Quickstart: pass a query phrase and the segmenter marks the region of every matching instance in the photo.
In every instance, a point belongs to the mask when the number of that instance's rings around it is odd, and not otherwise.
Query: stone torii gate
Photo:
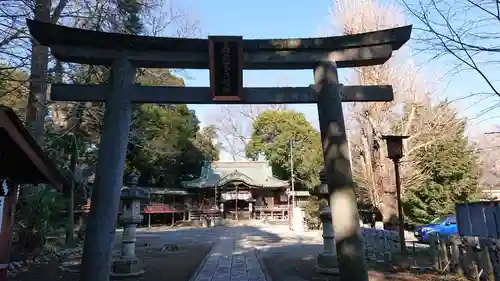
[[[107,281],[110,275],[109,267],[123,177],[125,157],[132,111],[132,103],[197,104],[224,104],[233,103],[256,104],[297,103],[316,103],[318,110],[324,158],[330,196],[330,203],[340,272],[342,280],[363,281],[368,280],[358,220],[356,201],[348,156],[347,140],[341,102],[381,102],[393,100],[392,86],[344,86],[339,83],[337,69],[383,64],[391,57],[392,53],[406,43],[411,33],[411,26],[346,36],[317,38],[244,40],[240,37],[210,37],[206,39],[187,39],[154,37],[98,32],[65,27],[36,21],[27,20],[31,35],[41,44],[50,47],[53,55],[61,61],[76,63],[111,66],[110,83],[99,85],[84,85],[52,84],[50,98],[54,101],[105,101],[104,130],[101,137],[96,178],[86,236],[81,274],[81,281]],[[161,68],[210,69],[211,87],[187,87],[143,86],[135,84],[136,68]],[[292,87],[242,88],[243,68],[267,70],[314,69],[314,84],[308,87]]]

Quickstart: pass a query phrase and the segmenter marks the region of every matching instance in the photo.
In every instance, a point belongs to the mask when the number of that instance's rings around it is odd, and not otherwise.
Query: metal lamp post
[[[294,173],[293,152],[293,150],[295,142],[292,138],[289,142],[289,146],[290,152],[289,156],[290,160],[290,164],[291,172],[290,176],[291,180],[291,188],[287,194],[288,215],[289,223],[289,228],[292,229],[293,227],[292,219],[296,219],[294,218],[295,212],[295,194]],[[290,197],[291,199],[291,205],[290,202]]]
[[[386,135],[382,137],[385,139],[387,144],[388,156],[393,162],[395,171],[396,188],[398,207],[399,230],[400,242],[400,246],[402,254],[406,254],[406,248],[404,232],[404,219],[402,207],[401,192],[401,186],[399,166],[400,160],[404,155],[403,152],[403,139],[409,138],[406,136],[390,135]]]
[[[295,199],[295,194],[294,175],[294,171],[293,154],[293,150],[295,143],[295,141],[294,140],[290,140],[290,156],[291,174],[291,183],[292,201],[292,210],[294,210],[296,206]]]
[[[292,189],[288,188],[286,189],[287,203],[287,212],[288,226],[290,230],[292,229],[291,212],[290,196],[291,192],[289,191]]]

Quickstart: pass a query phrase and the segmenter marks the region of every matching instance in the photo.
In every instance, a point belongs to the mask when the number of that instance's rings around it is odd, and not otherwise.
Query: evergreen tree
[[[209,127],[201,131],[195,112],[183,104],[175,105],[164,105],[144,104],[134,109],[133,119],[127,157],[127,172],[134,171],[140,175],[139,182],[143,185],[156,185],[168,187],[178,187],[181,181],[191,179],[198,176],[204,161],[213,161],[218,159],[219,152],[213,143],[214,134],[213,129]]]
[[[410,218],[413,222],[420,223],[427,223],[435,217],[455,213],[455,203],[467,201],[475,198],[479,191],[478,181],[479,171],[478,160],[467,139],[464,135],[465,121],[461,133],[421,149],[411,160],[416,162],[417,170],[430,176],[420,185],[406,188],[404,201],[405,215]]]
[[[251,140],[246,147],[246,153],[247,157],[254,160],[258,159],[260,155],[264,155],[271,166],[275,175],[279,178],[286,180],[290,179],[291,170],[290,159],[290,141],[293,141],[293,147],[294,177],[297,183],[307,187],[311,187],[319,182],[318,178],[318,174],[323,162],[322,155],[320,136],[319,132],[315,130],[307,120],[303,114],[292,110],[269,110],[260,114],[253,123]]]
[[[293,170],[296,189],[311,189],[319,183],[319,172],[322,168],[323,160],[320,135],[305,118],[304,114],[291,110],[267,110],[260,114],[255,120],[252,127],[252,136],[251,140],[246,147],[246,153],[247,157],[256,160],[263,154],[271,166],[275,176],[281,179],[286,180],[290,179],[291,171],[290,155],[292,156],[294,165]],[[311,196],[306,204],[302,205],[305,212],[305,221],[311,227],[318,227],[320,223],[319,218],[319,206],[326,203],[326,200],[320,200],[315,196]],[[290,150],[290,141],[293,140],[293,154]]]

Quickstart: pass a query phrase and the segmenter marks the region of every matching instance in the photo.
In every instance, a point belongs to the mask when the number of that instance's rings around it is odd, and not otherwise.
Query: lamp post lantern
[[[388,156],[393,162],[395,171],[396,188],[398,207],[399,231],[399,236],[401,252],[402,254],[406,254],[406,248],[404,232],[404,219],[402,207],[401,192],[401,184],[399,167],[400,159],[404,156],[403,151],[403,139],[409,138],[408,136],[394,135],[386,135],[382,137],[385,139],[387,144]]]

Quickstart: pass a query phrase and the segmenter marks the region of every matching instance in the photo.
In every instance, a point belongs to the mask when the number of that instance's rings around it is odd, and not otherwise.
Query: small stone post
[[[330,274],[339,274],[339,270],[337,256],[335,241],[335,237],[334,235],[332,221],[330,208],[327,206],[322,206],[320,217],[322,222],[323,228],[323,234],[324,252],[320,253],[317,258],[317,272],[321,273]]]
[[[249,209],[250,219],[253,219],[253,203],[251,202],[249,202]]]
[[[121,254],[118,259],[113,261],[111,272],[111,277],[125,277],[138,276],[144,273],[141,262],[137,258],[135,254],[136,230],[136,225],[143,221],[143,217],[140,213],[140,200],[149,198],[144,192],[137,187],[137,177],[133,172],[127,176],[127,186],[122,189],[121,198],[123,205],[123,212],[120,218],[124,228],[121,244],[122,242]]]
[[[490,258],[493,270],[494,278],[495,281],[499,281],[500,279],[500,261],[499,256],[500,258],[499,251],[499,247],[498,242],[496,239],[492,239],[491,242],[489,250],[490,250]]]
[[[451,250],[450,261],[450,272],[454,274],[459,273],[460,267],[460,242],[459,237],[455,236],[457,235],[452,235],[450,239],[450,246]]]
[[[220,208],[221,219],[225,219],[225,214],[224,203],[220,203],[220,207],[219,210]]]
[[[430,233],[428,237],[430,249],[432,264],[432,266],[433,270],[438,271],[440,270],[439,257],[439,237],[438,235],[434,233]]]
[[[321,206],[320,209],[320,217],[323,227],[323,237],[324,251],[318,255],[317,260],[317,264],[316,268],[317,272],[325,274],[339,274],[339,268],[336,249],[335,238],[334,234],[332,221],[331,210],[329,206]],[[324,171],[321,171],[320,174],[321,184],[316,187],[316,193],[320,199],[325,197],[328,198],[328,187],[326,183]]]

